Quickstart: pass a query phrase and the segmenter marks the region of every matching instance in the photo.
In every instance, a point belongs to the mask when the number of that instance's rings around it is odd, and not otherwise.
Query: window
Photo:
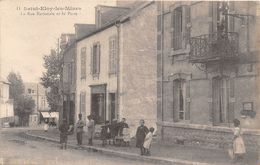
[[[33,90],[29,89],[28,90],[28,94],[31,94],[31,91]]]
[[[175,50],[181,49],[182,45],[182,7],[179,7],[175,9],[172,14],[172,25],[173,29],[172,38],[172,48]]]
[[[171,46],[173,50],[177,50],[185,48],[182,46],[186,45],[185,46],[189,43],[190,31],[190,7],[188,6],[181,6],[176,8],[175,8],[172,13],[171,22],[172,32],[171,36],[172,36],[171,42]]]
[[[100,73],[100,44],[98,43],[94,45],[92,49],[92,58],[91,63],[92,63],[91,67],[92,75],[96,76],[97,75]]]
[[[116,69],[117,63],[116,65],[117,60],[116,62],[117,48],[116,37],[112,37],[111,39],[110,37],[109,44],[109,74],[114,74],[116,73]]]
[[[81,48],[81,79],[85,79],[86,77],[86,48],[84,47],[85,48]]]
[[[34,93],[34,90],[30,91],[33,93]]]
[[[189,120],[190,116],[189,111],[189,102],[186,101],[189,96],[189,93],[186,81],[183,79],[178,79],[173,82],[173,101],[174,121],[183,120]]]

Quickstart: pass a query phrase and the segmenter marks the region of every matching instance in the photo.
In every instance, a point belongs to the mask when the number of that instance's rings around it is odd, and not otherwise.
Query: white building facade
[[[14,115],[13,100],[11,99],[9,99],[9,84],[8,82],[1,79],[0,82],[0,124],[3,124],[5,122],[14,122]]]
[[[138,7],[127,10],[118,18],[98,27],[96,31],[78,40],[77,45],[77,69],[76,112],[82,114],[85,121],[89,114],[94,116],[97,124],[102,124],[106,120],[111,121],[114,119],[120,120],[122,118],[126,118],[131,130],[131,134],[134,135],[136,127],[139,125],[139,119],[145,119],[147,127],[156,126],[156,5],[152,2],[142,2]]]

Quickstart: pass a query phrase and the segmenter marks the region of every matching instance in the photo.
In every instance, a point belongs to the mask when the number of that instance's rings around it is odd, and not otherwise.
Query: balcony
[[[226,33],[222,33],[224,34],[217,33],[207,34],[195,37],[190,38],[190,56],[189,58],[190,62],[195,63],[206,63],[214,61],[225,60],[225,61],[237,59],[239,51],[239,37],[238,33],[233,32],[230,32]]]

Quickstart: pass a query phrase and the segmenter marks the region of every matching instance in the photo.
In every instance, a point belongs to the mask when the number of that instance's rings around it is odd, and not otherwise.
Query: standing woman
[[[136,147],[140,148],[141,154],[142,155],[146,154],[145,153],[145,148],[143,146],[144,141],[147,133],[149,132],[148,128],[144,125],[145,123],[143,119],[140,120],[140,125],[137,129],[136,134]]]
[[[241,160],[243,160],[244,155],[246,152],[244,143],[243,139],[241,135],[242,134],[240,126],[240,121],[238,119],[234,119],[233,121],[235,129],[234,127],[234,131],[233,146],[234,160],[235,162]]]
[[[92,141],[94,136],[95,128],[95,124],[93,119],[91,115],[90,115],[87,117],[89,121],[87,125],[88,133],[87,132],[89,143],[87,144],[92,145],[93,145],[93,141]]]

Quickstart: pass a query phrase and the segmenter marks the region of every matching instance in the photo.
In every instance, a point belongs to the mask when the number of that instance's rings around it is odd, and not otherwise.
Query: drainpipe
[[[163,83],[164,71],[163,52],[164,46],[163,42],[164,38],[164,1],[162,0],[160,1],[161,9],[161,13],[160,11],[161,17],[161,113],[162,117],[161,115],[162,122],[163,124],[164,119],[164,112],[163,108],[164,110],[163,101],[163,93],[164,95],[163,88]],[[163,141],[164,134],[163,125],[161,126],[161,136]]]
[[[116,20],[115,25],[117,29],[117,64],[116,68],[117,82],[117,98],[116,102],[117,102],[116,106],[116,110],[117,114],[116,118],[119,119],[120,115],[120,110],[119,112],[120,104],[120,43],[119,45],[120,37],[120,23],[121,22],[117,21]]]

